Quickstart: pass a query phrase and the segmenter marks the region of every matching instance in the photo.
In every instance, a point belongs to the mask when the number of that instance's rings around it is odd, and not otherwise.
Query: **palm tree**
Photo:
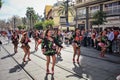
[[[38,22],[40,19],[38,18],[40,18],[39,14],[34,14],[33,17],[33,22],[34,24]]]
[[[26,15],[30,22],[30,28],[34,28],[32,26],[34,25],[32,25],[35,13],[34,9],[31,7],[27,7]]]
[[[66,13],[67,9],[67,4],[68,3],[64,2],[59,6],[58,13],[60,15],[68,15],[66,14],[67,12]],[[72,6],[68,5],[68,12],[70,12],[73,17],[74,15],[74,8]]]
[[[74,15],[75,10],[74,10],[73,6],[69,5],[68,3],[69,1],[68,0],[64,2],[59,6],[58,10],[58,14],[61,15],[65,15],[66,19],[66,24],[69,25],[68,18],[69,14],[67,13],[70,13],[73,17]],[[69,27],[67,27],[67,31],[69,31]]]
[[[25,17],[22,17],[22,21],[23,25],[26,25],[27,22]]]
[[[2,0],[0,0],[0,9],[2,6]]]

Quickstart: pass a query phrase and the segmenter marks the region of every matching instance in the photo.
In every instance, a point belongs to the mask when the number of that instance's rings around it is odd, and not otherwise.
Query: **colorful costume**
[[[23,36],[20,42],[22,43],[21,49],[22,48],[30,49],[30,47],[28,43],[29,41],[30,43],[30,40],[27,36],[25,39]]]
[[[63,41],[62,43],[62,35],[57,35],[55,38],[60,45],[62,45]]]
[[[45,51],[44,55],[51,56],[56,54],[56,45],[62,48],[61,44],[58,43],[56,39],[52,37],[53,41],[51,41],[46,38],[43,39],[42,42],[41,48],[44,49],[45,49]]]
[[[11,39],[13,44],[16,46],[18,45],[19,41],[19,35],[12,35]]]
[[[80,48],[81,44],[82,36],[74,34],[73,34],[72,38],[73,40],[73,44],[76,45],[77,48]]]

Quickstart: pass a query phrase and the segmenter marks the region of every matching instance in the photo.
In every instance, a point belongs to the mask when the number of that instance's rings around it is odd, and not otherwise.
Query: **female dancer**
[[[37,30],[36,29],[33,35],[33,37],[35,41],[35,51],[39,50],[38,49],[38,45],[37,47],[38,44],[39,36],[39,31]]]
[[[11,38],[12,42],[14,46],[14,53],[17,53],[17,50],[19,42],[19,34],[18,36],[17,32],[13,32],[13,34]]]
[[[73,57],[73,63],[75,63],[75,59],[76,53],[78,55],[77,58],[77,63],[79,64],[80,51],[80,49],[82,37],[80,34],[80,31],[77,27],[75,30],[75,34],[73,36],[73,45],[72,43],[74,52]]]
[[[47,62],[46,65],[46,69],[47,67],[46,72],[48,75],[50,73],[49,70],[50,56],[52,57],[52,74],[54,74],[54,68],[56,60],[55,53],[56,55],[56,45],[62,48],[62,47],[59,43],[58,44],[56,39],[52,37],[52,31],[49,29],[48,29],[45,34],[44,39],[43,39],[41,47],[42,49],[43,54],[46,55]]]
[[[25,54],[24,55],[23,62],[26,62],[26,56],[28,56],[28,60],[30,61],[31,60],[30,57],[30,47],[28,43],[31,42],[29,38],[28,37],[27,32],[24,32],[20,42],[22,43],[21,49],[22,48],[23,49]]]
[[[109,43],[106,35],[106,31],[103,31],[101,37],[100,42],[97,44],[101,47],[101,51],[100,56],[103,57],[104,57],[105,53],[106,50],[109,45]]]
[[[63,41],[62,43],[62,37],[61,32],[62,31],[58,30],[54,33],[56,33],[55,38],[60,45],[62,45]],[[60,50],[61,52],[61,47],[57,46],[56,51],[57,49],[57,54],[60,58],[61,56]]]

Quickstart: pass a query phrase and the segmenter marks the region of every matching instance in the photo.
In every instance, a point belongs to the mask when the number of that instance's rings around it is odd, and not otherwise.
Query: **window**
[[[86,16],[86,8],[80,8],[77,10],[77,14],[79,18],[85,18]]]
[[[108,15],[120,14],[120,10],[119,12],[120,8],[120,1],[116,1],[118,2],[109,3],[104,5],[105,9],[105,11],[107,14]]]

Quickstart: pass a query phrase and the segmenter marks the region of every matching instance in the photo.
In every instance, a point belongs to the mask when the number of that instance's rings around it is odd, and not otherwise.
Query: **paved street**
[[[0,38],[3,42],[4,44],[2,49],[0,52],[0,80],[116,80],[116,75],[117,77],[120,73],[120,58],[119,56],[115,56],[108,54],[106,54],[105,58],[103,58],[99,57],[99,51],[96,50],[92,48],[89,48],[81,47],[81,49],[80,64],[78,65],[77,63],[73,64],[72,62],[73,50],[71,44],[69,47],[63,46],[66,48],[61,51],[62,55],[62,58],[57,58],[57,60],[55,68],[55,73],[54,75],[48,74],[50,75],[46,75],[46,58],[41,52],[41,46],[39,46],[39,49],[36,53],[34,50],[34,43],[33,38],[31,44],[30,42],[31,50],[31,57],[32,61],[27,61],[26,63],[22,63],[22,59],[24,54],[22,49],[20,47],[21,45],[19,44],[18,52],[17,54],[13,54],[13,45],[10,43],[9,45],[5,40],[7,39]]]

